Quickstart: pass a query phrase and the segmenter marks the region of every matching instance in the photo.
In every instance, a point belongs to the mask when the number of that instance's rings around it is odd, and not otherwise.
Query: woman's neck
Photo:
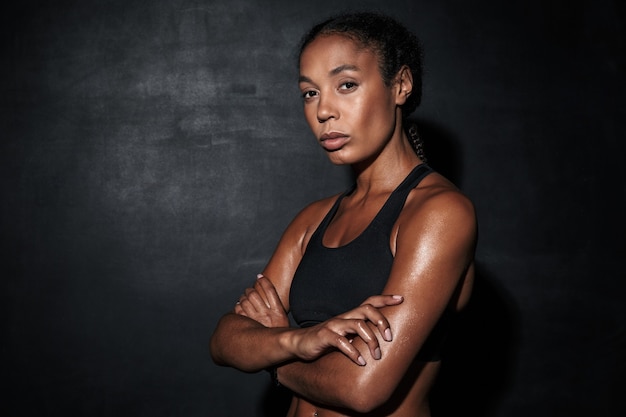
[[[361,194],[378,193],[384,193],[392,191],[409,173],[413,168],[422,162],[413,150],[404,133],[402,133],[390,141],[385,147],[373,160],[355,164],[352,166],[356,179],[356,188],[355,193]]]

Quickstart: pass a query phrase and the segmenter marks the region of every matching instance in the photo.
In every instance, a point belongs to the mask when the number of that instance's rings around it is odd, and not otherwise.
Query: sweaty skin
[[[359,307],[318,325],[305,329],[289,328],[287,317],[291,281],[312,234],[335,201],[336,195],[313,203],[300,212],[285,231],[261,278],[243,294],[234,310],[220,320],[211,340],[211,353],[216,363],[251,372],[276,365],[279,381],[294,393],[288,417],[365,415],[402,417],[429,416],[428,394],[441,363],[416,361],[415,356],[445,309],[458,311],[467,303],[473,282],[476,223],[473,205],[454,185],[437,173],[432,173],[411,191],[393,229],[389,243],[395,261],[382,295],[370,297]],[[412,149],[403,131],[401,107],[412,90],[411,72],[402,68],[391,86],[385,85],[381,77],[376,54],[368,48],[360,48],[351,39],[337,35],[322,35],[309,44],[300,57],[300,88],[303,94],[305,118],[316,138],[334,164],[350,164],[356,174],[356,190],[343,200],[323,239],[324,245],[336,248],[350,242],[366,228],[391,193],[413,168],[422,162]]]

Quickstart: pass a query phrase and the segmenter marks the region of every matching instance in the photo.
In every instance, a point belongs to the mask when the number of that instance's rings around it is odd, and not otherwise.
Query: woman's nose
[[[318,103],[317,114],[317,119],[319,123],[323,123],[328,120],[332,118],[337,118],[337,111],[331,99],[327,96],[320,96]]]

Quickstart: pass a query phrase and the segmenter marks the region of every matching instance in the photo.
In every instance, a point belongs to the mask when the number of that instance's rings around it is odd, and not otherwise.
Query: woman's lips
[[[330,152],[338,150],[342,148],[349,140],[349,136],[341,133],[332,132],[327,134],[322,135],[320,139],[320,143],[325,150]]]

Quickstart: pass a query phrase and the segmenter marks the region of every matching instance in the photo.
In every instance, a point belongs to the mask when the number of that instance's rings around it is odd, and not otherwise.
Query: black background
[[[626,416],[623,398],[626,374],[625,254],[626,8],[622,1],[289,1],[85,0],[81,1],[25,1],[2,7],[1,124],[1,168],[2,379],[0,415],[14,416],[275,416],[282,407],[281,393],[269,389],[266,374],[246,374],[212,365],[206,344],[216,322],[263,267],[288,221],[308,202],[345,189],[351,178],[344,168],[332,166],[315,143],[302,118],[294,54],[299,36],[313,23],[341,9],[376,7],[397,17],[420,36],[425,47],[424,103],[416,114],[432,165],[455,181],[475,203],[479,217],[478,279],[474,299],[464,317],[465,327],[457,333],[434,397],[434,415],[509,416]]]

